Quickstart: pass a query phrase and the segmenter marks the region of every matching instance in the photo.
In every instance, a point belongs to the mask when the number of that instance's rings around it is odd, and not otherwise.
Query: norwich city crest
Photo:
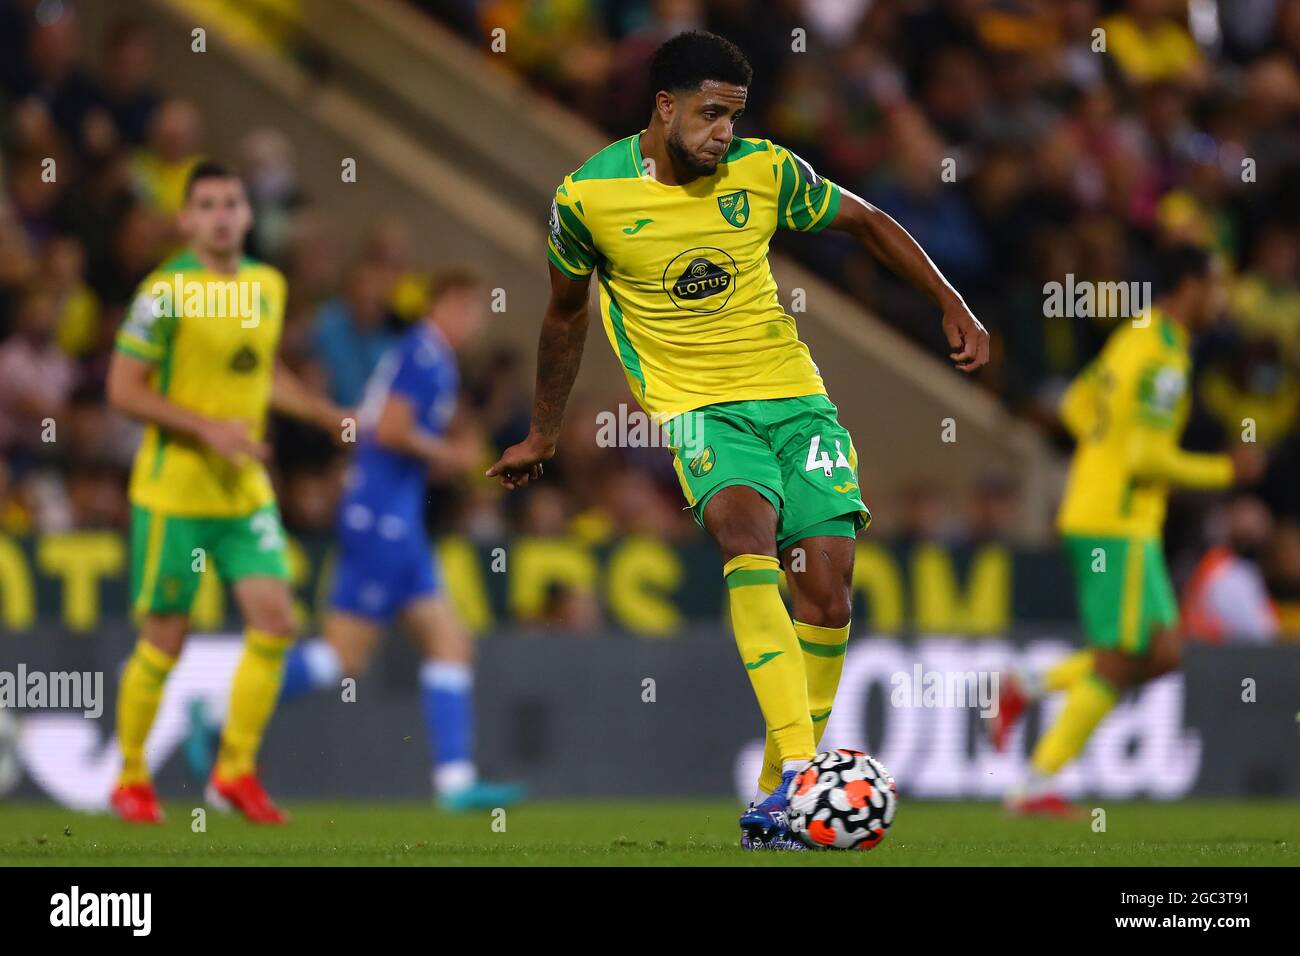
[[[750,209],[746,190],[740,190],[718,197],[717,201],[721,212],[728,223],[737,228],[743,228],[748,221]]]
[[[702,477],[708,473],[713,469],[715,462],[714,452],[710,444],[701,453],[690,460],[688,467],[692,474],[696,477]]]

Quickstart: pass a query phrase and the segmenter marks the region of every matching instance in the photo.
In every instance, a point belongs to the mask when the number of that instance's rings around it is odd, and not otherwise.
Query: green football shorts
[[[1097,647],[1120,650],[1133,655],[1145,655],[1149,650],[1152,629],[1173,627],[1178,619],[1178,605],[1166,566],[1160,540],[1153,537],[1131,538],[1066,534],[1063,539],[1076,577],[1078,601],[1085,633],[1089,643]]]
[[[750,486],[770,502],[778,515],[777,543],[780,550],[808,536],[827,535],[853,537],[870,522],[870,514],[861,497],[857,472],[857,455],[847,430],[838,422],[836,407],[825,394],[790,398],[717,403],[674,417],[664,425],[683,492],[697,522],[703,525],[703,512],[712,496],[726,486],[741,485]]]
[[[141,613],[189,613],[203,573],[215,572],[226,583],[254,577],[289,578],[285,535],[276,504],[272,503],[240,517],[191,517],[171,515],[137,505],[132,505],[131,528],[131,570],[132,606]]]

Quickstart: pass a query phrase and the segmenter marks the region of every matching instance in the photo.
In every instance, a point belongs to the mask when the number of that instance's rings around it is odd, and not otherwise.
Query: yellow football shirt
[[[117,350],[155,365],[151,384],[173,403],[210,418],[245,421],[256,438],[264,434],[277,348],[282,328],[287,282],[277,269],[250,259],[244,259],[234,277],[208,272],[190,251],[159,266],[141,285],[116,340]],[[129,491],[133,503],[173,515],[223,517],[245,515],[275,500],[271,484],[263,464],[250,460],[235,466],[192,439],[149,424],[134,462]]]
[[[608,338],[625,371],[630,388],[642,407],[661,421],[702,406],[723,402],[825,394],[823,382],[805,344],[798,337],[795,320],[782,308],[767,257],[770,240],[777,228],[817,232],[835,219],[841,200],[840,188],[823,179],[793,153],[766,140],[736,138],[714,173],[683,186],[667,186],[645,172],[637,134],[609,145],[564,179],[556,192],[549,226],[548,259],[559,271],[573,279],[599,272],[601,316]]]
[[[1178,447],[1190,411],[1189,378],[1191,363],[1185,330],[1155,310],[1144,327],[1127,322],[1113,332],[1099,356],[1074,380],[1062,400],[1061,415],[1077,442],[1057,523],[1062,533],[1130,537],[1160,537],[1162,530],[1170,486],[1216,488],[1230,485],[1234,476],[1231,460],[1225,455],[1190,453]]]

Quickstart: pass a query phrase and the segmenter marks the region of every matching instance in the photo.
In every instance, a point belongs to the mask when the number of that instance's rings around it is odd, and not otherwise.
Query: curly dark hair
[[[653,91],[668,91],[697,90],[705,80],[713,80],[747,88],[752,80],[752,69],[746,57],[734,43],[718,35],[704,31],[689,31],[678,34],[661,45],[656,51],[651,62],[650,77]]]

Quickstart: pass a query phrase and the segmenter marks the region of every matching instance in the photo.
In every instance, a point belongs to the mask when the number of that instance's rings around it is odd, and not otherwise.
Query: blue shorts
[[[391,515],[374,516],[365,506],[351,505],[344,508],[340,520],[339,543],[330,608],[377,621],[387,621],[419,598],[436,596],[440,591],[439,576],[431,545],[420,523],[408,522]]]

